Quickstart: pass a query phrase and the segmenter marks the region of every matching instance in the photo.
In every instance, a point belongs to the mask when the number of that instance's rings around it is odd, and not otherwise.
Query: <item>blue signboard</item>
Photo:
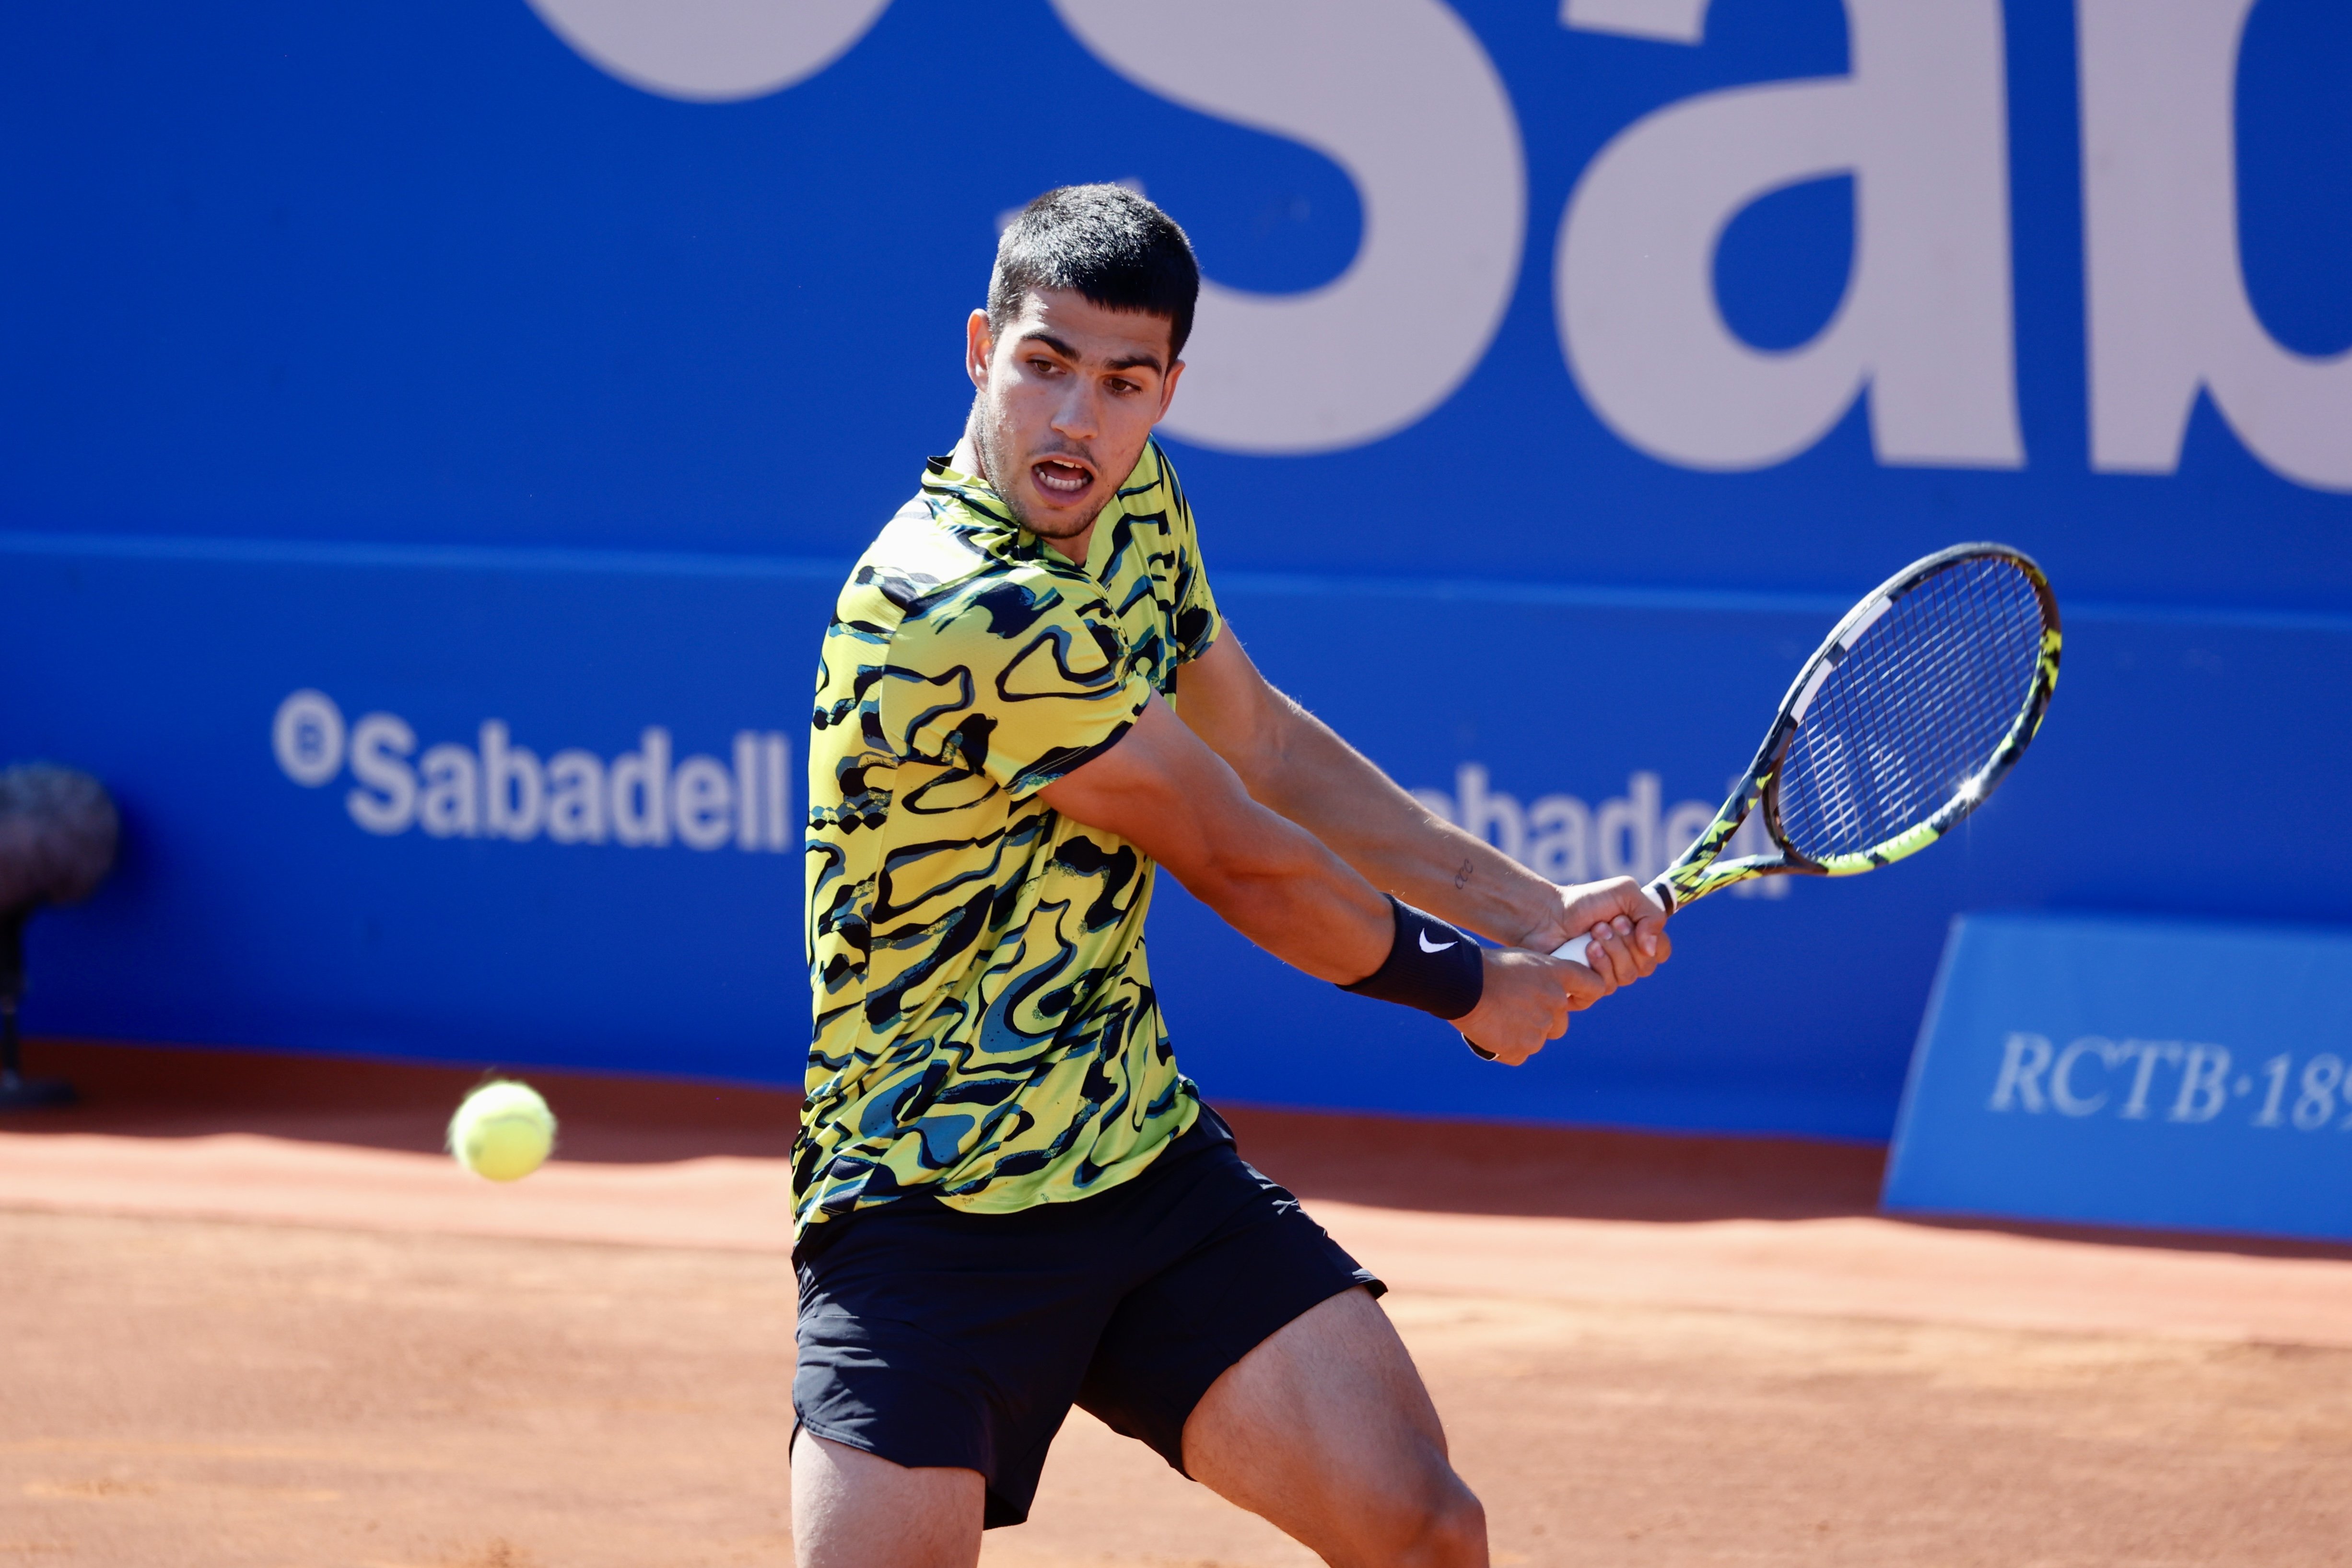
[[[1956,922],[1906,1094],[1885,1186],[1889,1209],[2352,1240],[2352,932],[2083,917],[1978,915]]]
[[[1128,180],[1189,226],[1210,280],[1166,437],[1197,510],[1214,589],[1258,664],[1435,806],[1554,877],[1655,870],[1723,793],[1800,660],[1853,598],[1905,562],[1959,539],[2000,538],[2043,562],[2068,616],[2064,671],[2043,737],[2000,794],[1949,842],[1882,876],[1715,899],[1677,921],[1677,960],[1517,1073],[1477,1063],[1441,1027],[1286,972],[1164,883],[1151,954],[1181,1058],[1214,1097],[1428,1112],[1884,1137],[1948,919],[1988,903],[2352,921],[2352,843],[2308,830],[2352,763],[2352,299],[2341,261],[2352,236],[2352,16],[2319,0],[821,0],[771,7],[577,0],[126,5],[2,16],[0,427],[0,752],[99,772],[124,805],[124,868],[97,901],[34,926],[36,1031],[796,1079],[806,1030],[794,822],[817,636],[847,563],[962,423],[961,339],[1003,215],[1055,183]]]

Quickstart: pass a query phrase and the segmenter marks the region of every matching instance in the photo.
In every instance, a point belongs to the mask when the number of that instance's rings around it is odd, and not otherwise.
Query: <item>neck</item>
[[[1000,498],[1004,492],[988,470],[983,452],[968,426],[950,457],[950,465],[960,472],[973,475],[997,489]],[[1086,527],[1071,536],[1057,538],[1040,534],[1035,537],[1081,568],[1085,565],[1095,523],[1091,520]]]

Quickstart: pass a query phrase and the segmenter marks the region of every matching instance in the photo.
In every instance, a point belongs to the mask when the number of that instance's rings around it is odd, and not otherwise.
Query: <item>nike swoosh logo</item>
[[[1449,950],[1458,942],[1453,942],[1438,944],[1433,944],[1429,942],[1426,931],[1417,933],[1417,939],[1422,951],[1428,953],[1435,953]]]

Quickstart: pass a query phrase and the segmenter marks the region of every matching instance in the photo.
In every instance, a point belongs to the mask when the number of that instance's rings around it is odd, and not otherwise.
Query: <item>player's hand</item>
[[[1616,989],[1615,984],[1585,964],[1516,949],[1483,949],[1484,989],[1478,1007],[1454,1022],[1467,1041],[1483,1055],[1512,1066],[1521,1065],[1569,1028],[1569,1014],[1587,1007]]]
[[[1583,962],[1598,975],[1620,986],[1648,976],[1671,956],[1672,942],[1665,931],[1666,912],[1632,879],[1621,877],[1596,882],[1558,887],[1559,904],[1518,945],[1549,953],[1579,935],[1591,939]]]

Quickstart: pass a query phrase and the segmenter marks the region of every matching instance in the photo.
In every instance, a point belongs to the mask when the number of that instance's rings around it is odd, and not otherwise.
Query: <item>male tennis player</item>
[[[1199,277],[1182,231],[1146,199],[1096,184],[1042,195],[1002,236],[985,308],[967,321],[967,368],[978,392],[963,437],[867,550],[843,590],[823,646],[811,749],[807,889],[814,1028],[795,1164],[800,1306],[793,1464],[795,1543],[803,1568],[970,1568],[984,1528],[1025,1519],[1050,1441],[1074,1402],[1338,1564],[1485,1564],[1483,1510],[1450,1467],[1439,1418],[1375,1297],[1382,1289],[1278,1187],[1242,1162],[1225,1128],[1177,1068],[1144,958],[1144,921],[1158,865],[1260,945],[1312,976],[1446,1019],[1502,1062],[1523,1063],[1582,1008],[1668,956],[1662,917],[1628,879],[1562,889],[1440,820],[1262,678],[1219,616],[1181,489],[1150,433],[1176,392]],[[1590,931],[1589,967],[1542,955]]]

